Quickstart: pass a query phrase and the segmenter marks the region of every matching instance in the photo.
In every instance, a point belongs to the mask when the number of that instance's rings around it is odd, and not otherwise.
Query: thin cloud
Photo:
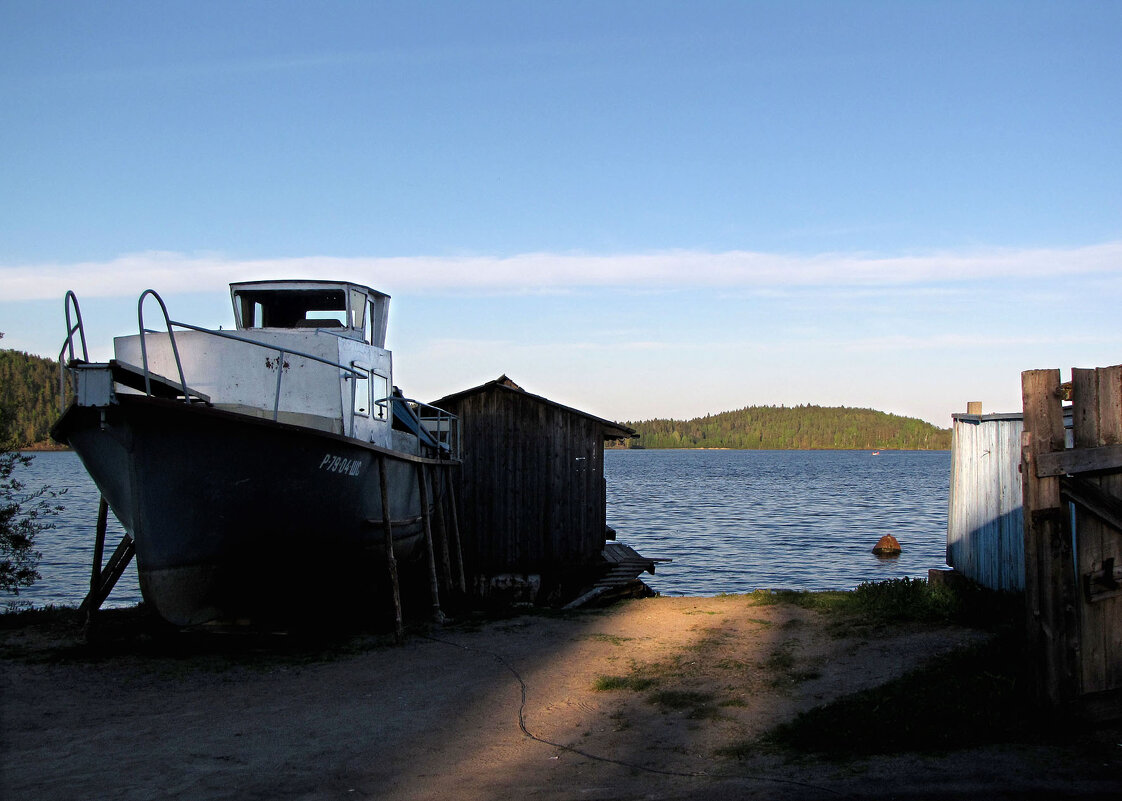
[[[1069,249],[995,249],[897,256],[834,253],[806,256],[741,251],[715,252],[680,250],[632,254],[530,253],[504,257],[482,256],[436,257],[298,257],[271,259],[233,259],[221,255],[147,251],[104,261],[0,266],[0,295],[5,301],[57,298],[70,288],[82,296],[116,297],[134,296],[149,286],[163,293],[223,291],[230,281],[291,277],[352,280],[392,291],[479,291],[486,292],[553,291],[582,288],[679,289],[718,288],[774,291],[808,286],[901,288],[956,283],[974,284],[990,280],[1054,278],[1079,275],[1122,276],[1122,241]]]

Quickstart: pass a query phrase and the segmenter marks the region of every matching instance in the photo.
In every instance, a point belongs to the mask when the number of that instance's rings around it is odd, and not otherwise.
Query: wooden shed
[[[559,584],[571,584],[574,591],[590,569],[603,564],[602,553],[608,534],[606,522],[606,487],[603,469],[604,441],[636,437],[633,429],[527,392],[504,375],[493,381],[434,401],[434,405],[460,417],[462,464],[458,480],[459,524],[465,567],[475,591],[484,594],[498,582],[526,582],[525,593],[540,601],[542,595],[557,594]]]

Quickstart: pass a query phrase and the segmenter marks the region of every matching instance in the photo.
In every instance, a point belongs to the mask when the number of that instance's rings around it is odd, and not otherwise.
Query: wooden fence
[[[1061,384],[1059,370],[1035,370],[1022,373],[1024,416],[1022,447],[1025,543],[1025,583],[1028,632],[1037,660],[1037,679],[1042,698],[1056,708],[1074,708],[1092,718],[1122,717],[1122,365],[1118,366],[1093,369],[1073,369],[1070,384]],[[1072,448],[1065,448],[1063,405],[1065,399],[1072,400]]]

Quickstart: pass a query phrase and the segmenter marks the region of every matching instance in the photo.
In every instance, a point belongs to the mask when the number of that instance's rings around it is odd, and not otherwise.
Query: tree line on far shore
[[[948,450],[951,445],[951,432],[921,420],[868,409],[803,405],[799,406],[754,406],[687,420],[656,419],[625,423],[640,434],[639,438],[623,442],[629,448],[718,448],[760,450],[890,449],[911,450]]]
[[[924,421],[868,409],[804,405],[800,406],[753,406],[689,420],[656,419],[625,423],[640,433],[640,439],[625,442],[628,447],[659,448],[803,449],[874,449],[941,450],[950,448],[950,430],[938,428]],[[20,447],[49,444],[49,429],[59,415],[58,363],[53,360],[17,351],[0,349],[0,406],[10,410],[10,437]]]
[[[0,349],[0,408],[6,408],[10,414],[9,435],[18,448],[48,444],[50,428],[60,415],[59,392],[59,367],[56,361],[18,351]]]

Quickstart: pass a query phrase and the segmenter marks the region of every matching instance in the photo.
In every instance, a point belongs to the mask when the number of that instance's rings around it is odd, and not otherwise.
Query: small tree
[[[0,590],[18,595],[20,587],[28,587],[41,577],[37,568],[42,554],[35,549],[35,538],[41,531],[54,528],[49,519],[63,508],[51,501],[59,494],[46,487],[27,493],[24,483],[13,477],[16,467],[29,465],[33,458],[19,452],[10,433],[11,414],[0,406]]]

